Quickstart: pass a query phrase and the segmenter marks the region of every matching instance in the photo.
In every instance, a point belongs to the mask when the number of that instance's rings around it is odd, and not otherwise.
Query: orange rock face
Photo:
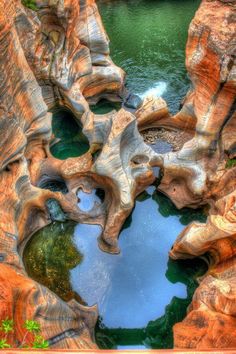
[[[189,313],[182,323],[174,325],[174,336],[175,342],[179,348],[194,348],[198,349],[209,348],[236,348],[236,331],[235,308],[236,303],[235,264],[235,257],[213,268],[209,272],[201,282],[200,286],[196,291],[189,309]]]
[[[0,203],[1,207],[0,230],[0,319],[13,318],[17,328],[11,339],[12,343],[21,342],[24,336],[23,323],[29,318],[40,322],[43,337],[48,340],[51,347],[76,349],[95,348],[93,332],[97,317],[97,309],[82,306],[75,301],[64,302],[46,288],[28,278],[20,256],[32,234],[52,221],[47,202],[52,199],[57,202],[69,219],[81,222],[100,224],[104,228],[98,245],[106,252],[119,253],[117,240],[121,227],[134,206],[135,197],[155,180],[152,167],[161,166],[164,175],[159,189],[168,195],[178,207],[210,204],[209,216],[206,224],[193,223],[186,228],[178,238],[170,253],[174,259],[207,255],[210,267],[195,294],[186,319],[174,327],[175,343],[176,348],[223,348],[235,346],[235,269],[236,201],[235,188],[236,167],[225,169],[226,159],[235,157],[235,98],[236,94],[235,63],[235,1],[203,1],[190,27],[186,63],[194,87],[185,100],[182,110],[174,117],[170,117],[165,102],[161,99],[147,98],[134,114],[123,110],[103,115],[96,115],[89,110],[89,103],[96,103],[99,99],[120,100],[123,88],[124,72],[110,60],[108,41],[94,0],[36,1],[37,12],[24,7],[19,0],[1,0],[0,5],[0,61],[1,65],[0,84],[1,105],[0,110]],[[59,105],[69,108],[83,128],[83,132],[89,140],[90,150],[80,157],[60,161],[50,155],[49,146],[51,138],[51,110]],[[138,129],[163,126],[169,129],[176,128],[192,132],[195,136],[179,151],[160,156],[144,143]],[[77,206],[77,192],[80,187],[86,192],[99,187],[106,191],[103,204],[85,213]],[[45,181],[64,181],[68,191],[66,194],[41,188]],[[97,159],[93,155],[94,151],[98,153]]]
[[[19,254],[28,238],[38,229],[51,222],[49,212],[46,206],[46,201],[51,198],[58,200],[64,207],[74,220],[94,219],[94,215],[85,216],[78,210],[76,194],[70,191],[76,186],[86,185],[84,173],[91,170],[92,156],[89,154],[81,158],[62,161],[52,158],[49,152],[49,144],[51,133],[51,114],[47,110],[60,103],[70,106],[78,120],[89,107],[84,95],[94,100],[107,95],[114,97],[119,95],[123,84],[123,72],[113,64],[109,57],[108,40],[94,1],[86,1],[81,8],[77,1],[68,1],[58,4],[51,1],[37,2],[38,11],[36,12],[24,7],[19,0],[2,1],[0,3],[0,33],[1,45],[0,58],[1,66],[0,151],[1,214],[0,223],[0,285],[1,289],[0,312],[0,319],[13,318],[17,329],[11,341],[21,343],[25,333],[24,322],[28,318],[40,322],[44,338],[49,340],[51,346],[63,348],[95,348],[93,341],[93,330],[97,317],[97,308],[85,308],[77,303],[65,303],[47,289],[27,277]],[[71,188],[67,196],[37,187],[45,175],[54,178],[66,178]],[[98,220],[103,224],[105,211],[100,209]],[[91,189],[96,180],[89,176]],[[112,74],[112,80],[106,70]]]
[[[234,127],[236,86],[235,75],[235,51],[234,34],[236,30],[235,21],[235,2],[224,2],[218,1],[203,1],[190,26],[186,52],[186,64],[193,86],[193,90],[188,96],[182,109],[174,118],[176,127],[189,130],[194,129],[195,134],[193,139],[186,143],[178,154],[170,154],[165,159],[165,174],[160,189],[167,194],[174,202],[179,207],[204,204],[209,195],[209,182],[222,172],[222,162],[224,158],[224,153],[234,155],[235,142],[233,133],[229,138],[229,129]],[[230,141],[223,141],[227,137]]]
[[[47,202],[54,199],[71,220],[100,224],[104,229],[99,246],[108,252],[119,253],[117,238],[123,223],[133,208],[135,196],[144,190],[155,178],[149,161],[154,153],[144,142],[138,131],[135,116],[123,110],[103,116],[96,116],[89,109],[88,102],[94,102],[105,97],[111,100],[119,100],[123,85],[123,71],[115,66],[109,57],[108,40],[94,1],[86,1],[81,5],[76,1],[57,2],[53,1],[36,1],[38,12],[24,7],[19,0],[0,1],[1,76],[0,85],[1,100],[0,159],[1,207],[0,230],[0,285],[1,289],[0,310],[0,319],[13,318],[17,328],[11,339],[12,343],[21,343],[25,335],[24,322],[27,318],[40,322],[43,337],[48,340],[51,347],[76,349],[87,348],[95,348],[93,331],[97,318],[97,307],[85,307],[74,301],[68,303],[64,302],[46,288],[28,278],[21,260],[21,256],[25,245],[33,233],[52,221]],[[90,144],[90,150],[81,157],[64,160],[58,160],[52,157],[49,150],[51,135],[51,114],[47,111],[58,105],[69,107],[78,121],[82,126]],[[96,207],[87,213],[79,209],[78,204],[77,190],[81,188],[86,191],[102,186],[105,192],[105,199],[100,207]],[[66,194],[40,188],[45,181],[64,181],[68,190]],[[93,160],[92,152],[102,150],[97,160]]]
[[[195,134],[193,139],[187,142],[178,153],[172,153],[164,157],[164,177],[160,186],[160,190],[164,191],[174,202],[178,207],[189,206],[195,207],[200,205],[209,204],[210,208],[209,215],[206,224],[192,223],[180,234],[170,253],[171,258],[182,259],[203,256],[209,261],[209,271],[201,281],[190,306],[185,321],[174,326],[174,341],[177,348],[236,348],[235,333],[236,326],[235,317],[235,306],[236,300],[235,285],[236,273],[235,269],[236,253],[235,243],[236,231],[236,167],[226,168],[228,159],[235,157],[236,148],[235,130],[236,68],[235,56],[236,50],[235,42],[236,24],[236,1],[204,1],[201,4],[190,26],[186,54],[186,62],[188,71],[193,84],[193,89],[182,109],[176,116],[177,123],[186,121],[186,125],[182,124],[183,128],[193,130]]]

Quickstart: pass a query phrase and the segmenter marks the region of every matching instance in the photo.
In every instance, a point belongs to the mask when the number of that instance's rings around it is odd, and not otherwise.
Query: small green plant
[[[5,334],[5,339],[6,339],[9,333],[14,331],[13,326],[13,320],[5,319],[6,320],[2,320],[1,326],[0,328]]]
[[[31,345],[32,348],[37,348],[46,349],[49,347],[49,343],[39,334],[41,330],[40,325],[38,322],[31,320],[26,320],[24,324],[24,328],[27,330],[23,339],[21,346],[22,347],[26,344],[28,335],[31,334],[33,335],[34,339]]]
[[[26,7],[27,7],[35,11],[36,11],[38,10],[35,0],[22,0],[22,4]]]
[[[8,344],[6,339],[0,339],[0,349],[10,348],[10,345]]]
[[[40,335],[41,328],[39,323],[35,321],[31,320],[26,320],[24,323],[24,327],[26,331],[21,344],[19,345],[13,346],[13,347],[24,348],[46,349],[49,347],[49,343]],[[2,320],[1,324],[0,329],[4,334],[4,338],[0,338],[0,349],[8,348],[12,347],[9,343],[8,342],[8,337],[9,333],[14,332],[14,323],[12,319],[4,319],[6,320]],[[31,334],[31,338],[29,340],[29,334]]]
[[[38,333],[40,330],[40,324],[38,322],[31,320],[26,320],[24,324],[24,326],[27,330],[29,332],[34,333]]]
[[[0,329],[4,334],[4,338],[0,338],[0,349],[9,348],[10,348],[10,345],[7,340],[8,338],[9,333],[10,333],[14,331],[13,324],[13,320],[7,319],[3,320],[2,320]]]
[[[227,160],[226,164],[226,168],[231,168],[236,166],[236,158],[231,159]]]
[[[36,349],[40,348],[38,349],[47,349],[49,346],[48,340],[47,342],[41,335],[36,335],[33,343],[32,348]]]

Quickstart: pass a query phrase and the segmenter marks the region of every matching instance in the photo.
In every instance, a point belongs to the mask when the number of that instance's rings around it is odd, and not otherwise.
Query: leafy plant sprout
[[[5,334],[5,339],[7,339],[8,335],[10,332],[14,332],[13,325],[13,320],[7,319],[3,320],[2,320],[1,326],[0,328]]]
[[[46,349],[50,346],[49,345],[48,341],[43,338],[40,333],[41,329],[40,325],[37,321],[31,320],[26,320],[23,325],[26,330],[26,332],[20,345],[16,345],[13,347],[24,348],[42,349]],[[11,346],[8,342],[8,337],[9,333],[14,332],[14,323],[12,319],[6,319],[2,320],[1,324],[0,329],[4,334],[4,338],[0,338],[0,349],[12,348],[11,347]],[[28,341],[28,337],[30,333],[33,337],[33,340],[30,344]]]

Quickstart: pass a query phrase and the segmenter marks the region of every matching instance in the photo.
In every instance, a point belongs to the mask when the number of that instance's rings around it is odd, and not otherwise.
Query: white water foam
[[[167,88],[167,83],[163,81],[159,81],[152,87],[147,90],[142,94],[139,94],[139,96],[143,99],[149,96],[159,97],[163,95],[165,92]]]

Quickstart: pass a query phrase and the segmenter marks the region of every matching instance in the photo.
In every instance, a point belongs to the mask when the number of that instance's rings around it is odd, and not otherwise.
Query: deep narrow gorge
[[[12,347],[20,346],[25,337],[24,321],[31,319],[40,323],[42,337],[48,341],[50,348],[73,349],[137,347],[195,349],[236,348],[236,103],[236,0],[205,0],[189,3],[172,1],[149,2],[130,0],[109,1],[79,0],[0,0],[0,103],[0,206],[0,320],[14,319],[15,329],[7,338]]]

